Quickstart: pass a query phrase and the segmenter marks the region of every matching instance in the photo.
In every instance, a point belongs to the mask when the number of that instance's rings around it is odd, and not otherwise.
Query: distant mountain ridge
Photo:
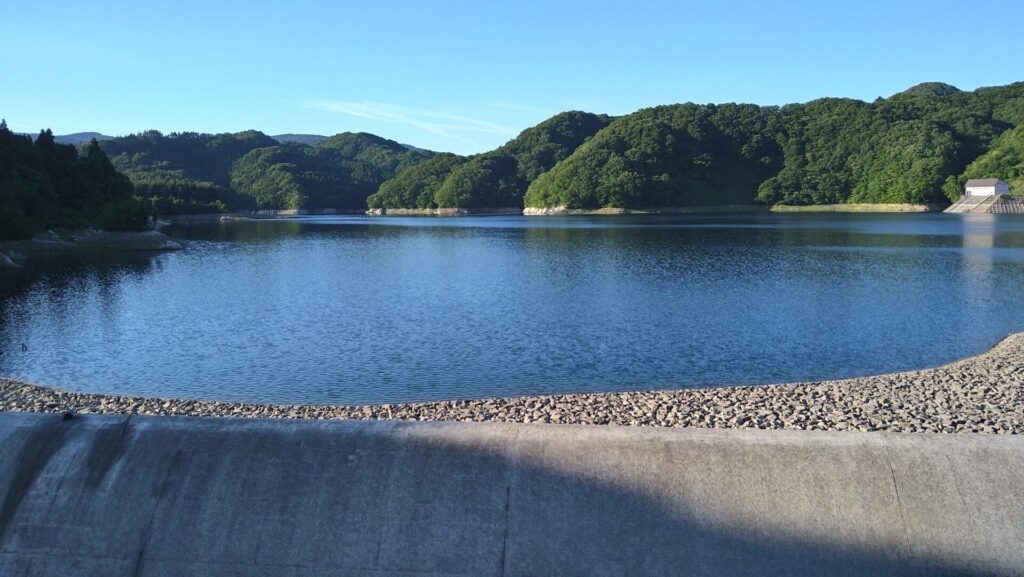
[[[94,139],[98,141],[110,140],[114,137],[95,132],[80,132],[63,135],[55,135],[54,138],[55,142],[63,144],[71,144],[78,145],[87,143]]]
[[[110,140],[114,137],[95,132],[80,132],[63,135],[53,135],[53,139],[55,143],[77,145],[85,144],[94,139],[98,141]],[[31,137],[34,141],[39,134],[23,133],[14,133],[16,134]]]
[[[927,82],[870,103],[848,98],[822,98],[805,103],[775,106],[681,103],[647,108],[610,120],[592,131],[568,131],[584,137],[563,149],[564,153],[537,163],[533,171],[520,171],[533,153],[525,140],[548,138],[546,126],[566,119],[561,115],[549,119],[496,150],[466,158],[440,155],[385,182],[367,201],[370,208],[465,208],[518,206],[545,211],[568,209],[639,209],[719,205],[918,204],[946,203],[961,196],[965,178],[988,176],[1010,181],[1012,192],[1024,193],[1024,82],[965,92],[947,83]]]
[[[367,133],[269,135],[253,130],[231,134],[161,133],[154,131],[114,138],[98,133],[78,133],[54,138],[59,142],[84,142],[96,138],[118,169],[129,176],[137,191],[159,212],[202,212],[238,209],[366,209],[531,208],[546,212],[564,209],[635,209],[727,205],[924,204],[957,200],[967,178],[999,178],[1011,184],[1012,193],[1024,194],[1024,82],[966,91],[942,82],[925,82],[871,103],[849,98],[826,98],[781,106],[680,103],[647,108],[617,117],[575,111],[554,115],[492,151],[469,156],[432,152]]]
[[[100,141],[111,140],[118,137],[112,136],[96,132],[80,132],[63,135],[54,135],[54,141],[61,144],[69,144],[78,145],[87,143],[93,139]],[[305,134],[287,133],[285,134],[273,135],[270,137],[279,143],[286,143],[291,142],[311,145],[315,145],[329,136],[313,134]],[[410,150],[425,152],[432,152],[426,149],[407,144],[400,144],[404,147]],[[24,136],[28,136],[34,139],[38,134],[26,133],[16,133]]]
[[[165,135],[156,130],[102,141],[101,145],[117,168],[130,177],[139,196],[148,199],[158,213],[223,212],[234,209],[289,210],[308,209],[365,210],[366,198],[397,172],[433,156],[434,152],[410,149],[394,141],[366,133],[344,133],[322,138],[312,135],[280,135],[277,139],[255,130],[236,133],[206,134],[185,132]],[[316,139],[315,144],[308,144],[287,138]]]

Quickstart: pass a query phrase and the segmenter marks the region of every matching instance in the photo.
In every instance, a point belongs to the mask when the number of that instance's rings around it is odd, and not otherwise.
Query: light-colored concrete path
[[[322,576],[435,575],[439,576],[848,575],[1024,575],[1024,438],[1017,436],[634,428],[511,424],[309,421],[174,417],[79,416],[65,421],[57,414],[0,413],[0,576]]]

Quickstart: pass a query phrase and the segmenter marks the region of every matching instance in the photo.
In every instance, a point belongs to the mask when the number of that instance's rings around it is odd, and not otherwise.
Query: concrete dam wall
[[[388,576],[895,575],[1024,575],[1024,439],[1012,436],[715,430],[498,424],[251,420],[178,417],[76,416],[0,413],[0,576]]]

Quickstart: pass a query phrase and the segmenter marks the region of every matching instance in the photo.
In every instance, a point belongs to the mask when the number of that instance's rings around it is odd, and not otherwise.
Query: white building
[[[1008,184],[998,179],[971,179],[966,182],[965,193],[966,196],[982,196],[1005,195],[1009,193],[1009,188]]]

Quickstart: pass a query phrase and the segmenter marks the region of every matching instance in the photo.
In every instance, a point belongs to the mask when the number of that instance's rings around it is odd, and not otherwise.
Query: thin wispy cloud
[[[518,131],[513,128],[481,119],[429,109],[377,102],[361,102],[326,100],[310,100],[303,103],[307,108],[328,111],[371,120],[411,126],[439,136],[474,146],[478,143],[465,135],[475,133],[505,135],[515,135]]]
[[[495,108],[515,111],[536,113],[548,115],[553,115],[555,112],[547,108],[526,104],[502,101],[488,103],[488,106]]]

